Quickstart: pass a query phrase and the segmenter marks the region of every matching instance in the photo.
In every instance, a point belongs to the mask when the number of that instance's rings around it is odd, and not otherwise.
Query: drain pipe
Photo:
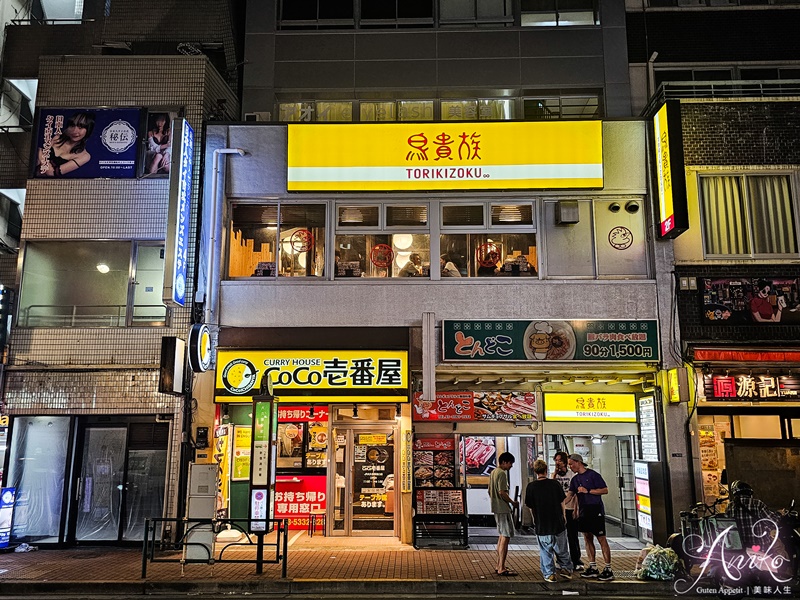
[[[212,313],[216,315],[216,311],[212,310],[212,301],[211,296],[213,283],[218,269],[217,264],[218,252],[216,247],[217,237],[217,216],[221,206],[218,200],[218,181],[220,173],[220,155],[238,154],[245,157],[246,151],[240,148],[222,148],[213,150],[212,167],[211,214],[210,223],[210,254],[206,276],[206,285],[204,303],[204,322],[212,325]]]

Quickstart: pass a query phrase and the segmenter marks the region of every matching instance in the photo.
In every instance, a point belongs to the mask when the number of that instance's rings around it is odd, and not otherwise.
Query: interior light
[[[593,435],[592,438],[592,443],[595,444],[602,444],[602,437],[600,436]]]
[[[519,222],[522,220],[522,216],[519,207],[514,205],[508,206],[503,206],[500,211],[498,216],[498,220],[502,222]]]
[[[299,264],[301,268],[305,268],[307,263],[306,254],[305,252],[295,255],[297,256],[298,264]]]
[[[363,216],[361,211],[358,208],[348,207],[344,208],[341,214],[341,223],[363,223]]]
[[[105,274],[109,272],[110,271],[110,267],[105,263],[99,263],[95,266],[100,273]]]
[[[411,252],[398,252],[395,261],[398,267],[402,269],[408,262],[410,258]]]
[[[410,234],[394,234],[392,240],[393,244],[396,248],[401,249],[408,249],[412,245],[413,241],[413,236]]]

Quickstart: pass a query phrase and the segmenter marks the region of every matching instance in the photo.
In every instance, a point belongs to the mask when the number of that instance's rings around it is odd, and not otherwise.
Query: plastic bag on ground
[[[666,549],[656,545],[649,549],[646,556],[642,559],[641,568],[637,569],[635,573],[637,578],[641,580],[648,580],[668,581],[673,579],[675,574],[679,567],[679,556],[671,549]]]

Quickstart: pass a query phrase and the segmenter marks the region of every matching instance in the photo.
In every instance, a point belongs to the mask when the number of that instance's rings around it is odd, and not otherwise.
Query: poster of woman
[[[141,109],[128,109],[49,108],[40,110],[39,115],[32,177],[37,178],[131,178],[136,176],[137,143],[141,119]]]

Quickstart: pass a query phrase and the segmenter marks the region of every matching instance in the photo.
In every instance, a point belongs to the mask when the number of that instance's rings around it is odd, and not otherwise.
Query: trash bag
[[[26,543],[22,543],[14,549],[14,552],[19,553],[38,551],[38,547],[29,545]]]
[[[658,545],[654,545],[647,553],[641,563],[641,568],[637,568],[635,574],[638,580],[649,580],[668,581],[673,579],[676,572],[679,568],[679,557],[672,549],[664,548]]]

